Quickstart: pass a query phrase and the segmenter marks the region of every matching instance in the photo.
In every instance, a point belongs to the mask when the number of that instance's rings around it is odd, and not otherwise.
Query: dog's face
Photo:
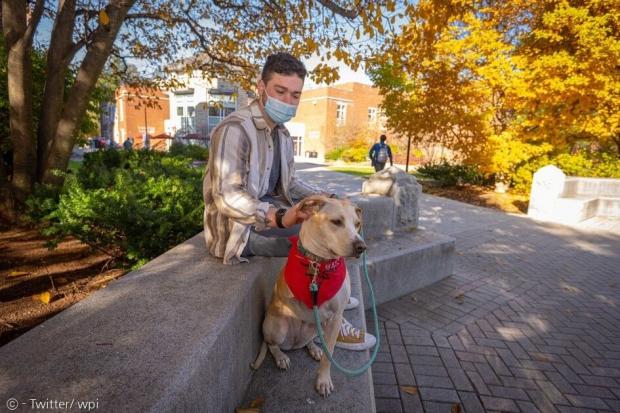
[[[352,204],[349,200],[342,200],[318,196],[312,196],[301,201],[299,206],[302,211],[310,215],[309,219],[303,222],[301,234],[303,244],[308,246],[312,245],[322,251],[312,251],[325,258],[348,257],[358,257],[368,248],[358,233],[361,226],[361,209]]]

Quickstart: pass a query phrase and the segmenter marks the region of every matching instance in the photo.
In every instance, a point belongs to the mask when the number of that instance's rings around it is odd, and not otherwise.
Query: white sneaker
[[[345,306],[345,310],[348,310],[356,308],[359,304],[359,300],[354,297],[350,296],[349,300]]]
[[[342,348],[347,350],[362,351],[373,347],[376,343],[376,337],[370,334],[356,328],[343,317],[339,334],[336,343],[336,347]]]

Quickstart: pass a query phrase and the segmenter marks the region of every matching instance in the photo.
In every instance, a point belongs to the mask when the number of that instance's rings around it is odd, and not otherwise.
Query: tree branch
[[[351,19],[355,19],[359,14],[359,10],[356,9],[354,10],[347,9],[342,7],[330,0],[317,0],[321,5],[335,13],[347,18]]]
[[[218,8],[223,9],[227,9],[244,10],[247,5],[241,5],[231,4],[231,2],[227,1],[217,0],[213,0],[213,2]]]
[[[43,0],[37,0],[28,20],[27,27],[24,37],[28,44],[32,44],[33,37],[37,27],[39,23],[44,9],[44,5],[45,1]]]

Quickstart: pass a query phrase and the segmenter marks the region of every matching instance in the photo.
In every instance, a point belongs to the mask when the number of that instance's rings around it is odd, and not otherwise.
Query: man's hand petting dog
[[[283,225],[287,228],[297,224],[299,224],[308,219],[311,215],[300,208],[300,203],[296,203],[292,208],[288,208],[286,212],[282,218]],[[270,208],[267,215],[267,219],[272,227],[276,227],[276,223],[275,214],[277,210],[276,208]]]

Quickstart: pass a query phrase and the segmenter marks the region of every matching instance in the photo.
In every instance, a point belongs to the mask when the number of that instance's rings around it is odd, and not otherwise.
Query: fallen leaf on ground
[[[17,277],[24,276],[29,274],[29,272],[23,271],[13,271],[8,274],[8,277]]]
[[[401,390],[409,394],[415,395],[418,394],[418,390],[417,387],[413,386],[400,386]]]
[[[457,302],[457,303],[462,304],[464,300],[464,293],[460,293],[454,297]]]
[[[452,405],[451,409],[451,413],[460,413],[461,411],[461,405],[458,403],[456,403]]]
[[[48,291],[47,291],[40,294],[37,294],[33,296],[33,299],[43,302],[45,304],[49,304],[49,303],[51,299],[51,293]]]

